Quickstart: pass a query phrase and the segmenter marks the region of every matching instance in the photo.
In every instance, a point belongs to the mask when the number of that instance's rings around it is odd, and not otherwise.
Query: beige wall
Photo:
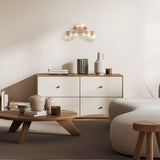
[[[112,67],[114,73],[120,73],[124,75],[124,81],[125,97],[150,97],[152,93],[154,97],[158,97],[158,90],[160,78],[159,70],[160,66],[160,49],[159,45],[160,39],[160,0],[0,0],[0,74],[0,90],[9,86],[14,86],[14,93],[18,95],[20,94],[16,90],[15,84],[20,83],[25,79],[37,73],[42,73],[47,72],[47,69],[53,67],[60,68],[65,64],[74,61],[79,58],[88,58],[90,63],[89,69],[91,73],[94,71],[94,64],[98,51],[105,54],[105,63],[106,67]],[[94,42],[90,43],[80,38],[72,41],[65,41],[63,38],[65,31],[71,28],[73,24],[82,22],[87,25],[89,30],[95,30],[97,38]],[[30,87],[32,92],[22,85],[28,96],[33,93],[35,81],[32,79]],[[150,95],[147,89],[147,87],[151,91]]]

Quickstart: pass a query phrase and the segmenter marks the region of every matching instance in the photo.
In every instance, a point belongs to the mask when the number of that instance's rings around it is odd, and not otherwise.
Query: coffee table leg
[[[80,134],[74,125],[71,120],[60,120],[62,121],[57,121],[60,125],[66,129],[71,135],[76,136],[80,136]]]
[[[9,129],[9,132],[16,132],[19,127],[22,123],[24,121],[13,121]]]
[[[24,121],[23,124],[22,129],[20,134],[19,143],[19,144],[23,144],[27,136],[28,132],[31,122],[32,121]]]

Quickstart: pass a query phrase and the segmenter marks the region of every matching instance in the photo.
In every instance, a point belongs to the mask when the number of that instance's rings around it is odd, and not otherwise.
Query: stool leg
[[[156,134],[157,144],[158,142],[159,151],[160,153],[160,132],[159,132],[154,133]]]
[[[133,160],[140,160],[140,156],[142,151],[143,144],[145,135],[145,132],[140,132],[138,138],[135,150],[133,158]]]
[[[146,141],[147,139],[146,144],[146,160],[153,160],[153,137],[152,132],[147,132],[147,136]]]

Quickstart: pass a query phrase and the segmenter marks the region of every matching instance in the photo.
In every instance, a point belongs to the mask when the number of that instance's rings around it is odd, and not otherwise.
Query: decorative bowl
[[[18,110],[19,108],[20,113],[24,113],[26,111],[32,110],[31,109],[30,105],[18,105]]]

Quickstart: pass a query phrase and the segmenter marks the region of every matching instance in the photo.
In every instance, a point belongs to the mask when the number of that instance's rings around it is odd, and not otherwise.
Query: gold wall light
[[[68,31],[67,30],[64,36],[65,40],[71,40],[76,38],[79,37],[77,36],[82,37],[90,41],[92,41],[96,39],[95,31],[90,31],[86,30],[89,28],[87,26],[82,23],[78,23],[80,24],[76,24],[74,25],[72,30]]]

